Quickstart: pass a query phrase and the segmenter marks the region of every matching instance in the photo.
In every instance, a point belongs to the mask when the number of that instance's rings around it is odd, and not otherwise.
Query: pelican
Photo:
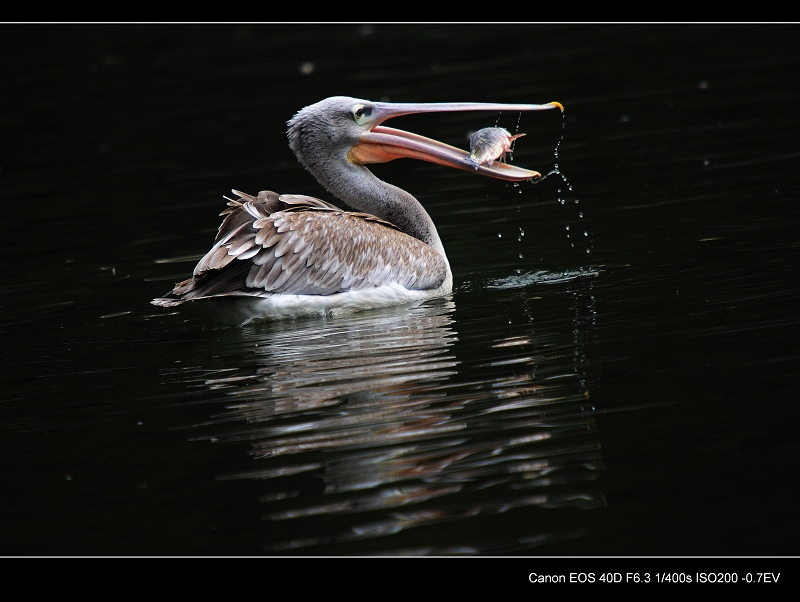
[[[156,306],[173,307],[190,302],[219,322],[243,324],[254,319],[276,319],[318,314],[336,314],[424,300],[450,294],[453,282],[451,268],[433,220],[413,195],[376,177],[365,165],[409,157],[505,180],[522,181],[540,178],[540,173],[496,161],[478,165],[468,162],[468,152],[425,137],[382,125],[387,119],[408,114],[462,111],[527,111],[563,108],[560,103],[532,104],[470,103],[390,103],[335,96],[303,108],[288,123],[289,144],[299,161],[327,191],[357,211],[351,212],[310,196],[263,191],[254,196],[234,190],[212,248],[200,259],[190,278],[176,284],[171,291],[151,302]]]

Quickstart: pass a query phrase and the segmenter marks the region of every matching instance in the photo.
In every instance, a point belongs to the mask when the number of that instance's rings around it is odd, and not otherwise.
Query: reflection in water
[[[258,468],[217,478],[265,480],[264,518],[286,536],[264,545],[268,553],[363,553],[360,548],[333,546],[414,531],[415,537],[370,544],[369,553],[394,554],[509,553],[580,534],[579,529],[552,530],[545,519],[522,514],[524,521],[500,527],[478,540],[463,527],[467,521],[476,530],[487,518],[525,508],[598,507],[605,501],[590,484],[601,465],[584,383],[563,339],[532,330],[488,339],[480,364],[461,366],[454,352],[458,343],[452,301],[405,307],[344,318],[260,324],[224,331],[225,356],[248,355],[255,365],[205,379],[204,385],[226,393],[226,411],[202,427],[216,429],[207,439],[217,442],[249,440]],[[435,532],[410,528],[430,527],[451,522],[449,529]]]

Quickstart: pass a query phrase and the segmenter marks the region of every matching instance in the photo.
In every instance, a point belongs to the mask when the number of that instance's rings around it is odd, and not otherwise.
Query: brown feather
[[[444,258],[423,242],[400,231],[396,226],[369,214],[344,211],[324,201],[303,195],[282,195],[264,190],[256,196],[234,191],[239,199],[229,201],[213,247],[197,264],[192,278],[177,284],[172,291],[156,302],[169,307],[189,300],[219,295],[268,295],[274,293],[324,295],[396,283],[417,291],[436,288],[445,280],[447,270]]]

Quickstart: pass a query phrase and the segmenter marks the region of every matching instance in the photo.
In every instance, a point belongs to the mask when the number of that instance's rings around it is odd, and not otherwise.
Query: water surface
[[[4,207],[0,331],[3,337],[1,552],[8,555],[786,555],[798,551],[798,351],[798,116],[800,51],[796,26],[446,25],[8,26],[3,27],[0,181]],[[213,239],[229,188],[304,193],[332,200],[295,161],[285,139],[285,122],[301,107],[335,94],[394,101],[562,102],[566,113],[409,116],[396,125],[466,148],[471,131],[493,125],[528,133],[514,144],[513,162],[551,175],[538,184],[508,184],[409,160],[374,167],[377,175],[416,194],[437,223],[456,277],[453,296],[419,306],[216,330],[183,308],[167,312],[148,303],[187,275]],[[473,52],[476,39],[494,52]]]

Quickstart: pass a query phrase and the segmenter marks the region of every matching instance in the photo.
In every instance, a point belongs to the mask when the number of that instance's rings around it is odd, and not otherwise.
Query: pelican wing
[[[191,300],[221,295],[264,296],[275,294],[328,295],[377,287],[394,283],[411,290],[425,290],[438,287],[445,279],[447,270],[445,260],[426,244],[402,232],[391,224],[368,214],[347,212],[321,200],[301,195],[283,195],[263,190],[257,197],[234,191],[239,200],[230,200],[212,248],[198,263],[191,278],[180,283],[167,295],[152,302],[157,305],[172,306]]]

